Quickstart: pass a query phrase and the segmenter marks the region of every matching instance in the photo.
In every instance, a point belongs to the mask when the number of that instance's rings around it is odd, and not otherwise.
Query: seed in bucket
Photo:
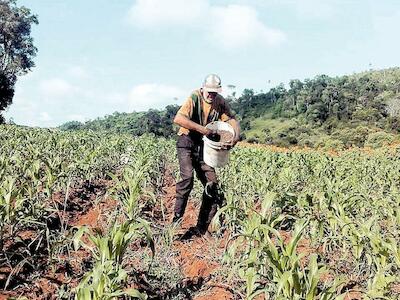
[[[215,142],[219,142],[226,143],[231,142],[233,138],[233,136],[231,132],[223,130],[217,130],[216,133],[211,134],[207,135],[207,138]]]

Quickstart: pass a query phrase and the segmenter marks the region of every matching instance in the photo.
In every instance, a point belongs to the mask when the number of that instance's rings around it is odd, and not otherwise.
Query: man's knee
[[[209,200],[213,205],[214,203],[220,206],[222,205],[224,198],[224,196],[217,182],[210,181],[206,183],[204,190],[204,197],[208,199],[204,199],[206,200]]]
[[[181,166],[180,170],[180,174],[181,180],[193,180],[194,178],[194,171],[192,167],[188,166]]]
[[[210,182],[215,182],[213,183],[217,184],[217,178],[216,174],[215,169],[205,164],[202,164],[201,166],[201,170],[204,174],[205,177],[207,181],[207,183]]]

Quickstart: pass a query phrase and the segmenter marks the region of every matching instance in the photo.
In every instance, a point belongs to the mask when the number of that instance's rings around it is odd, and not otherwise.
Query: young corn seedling
[[[274,297],[273,299],[302,299],[311,300],[318,296],[321,299],[340,299],[344,296],[338,296],[336,290],[340,282],[336,281],[331,287],[320,286],[319,283],[321,275],[327,272],[326,267],[322,266],[317,263],[317,255],[311,255],[308,266],[302,267],[301,260],[304,255],[300,255],[296,253],[296,249],[307,222],[301,222],[296,225],[292,238],[286,243],[278,231],[266,225],[261,225],[256,229],[253,228],[253,234],[244,234],[243,236],[247,242],[248,246],[236,266],[241,277],[246,279],[246,294],[248,299],[252,299],[261,294],[267,299]],[[236,242],[243,242],[243,239]]]
[[[400,279],[394,275],[390,275],[390,269],[393,267],[390,265],[388,265],[383,268],[379,268],[373,277],[368,282],[367,288],[366,299],[389,299],[390,289],[390,285]]]
[[[122,266],[112,261],[108,260],[103,263],[99,261],[95,263],[94,269],[84,276],[76,289],[75,300],[114,300],[119,299],[122,297],[131,297],[134,299],[147,299],[146,295],[133,288],[127,289],[122,289],[127,279],[127,273],[122,267]]]
[[[143,161],[138,160],[133,166],[126,166],[120,178],[118,176],[110,174],[116,184],[113,190],[117,198],[121,203],[125,213],[129,219],[133,219],[137,217],[143,206],[139,204],[140,197],[145,196],[150,196],[150,198],[153,198],[149,191],[144,194],[143,188],[146,178],[148,175],[149,165],[141,162]]]
[[[155,249],[151,231],[148,223],[141,219],[137,220],[128,220],[121,224],[114,224],[109,233],[105,236],[98,230],[96,228],[92,234],[88,228],[84,226],[79,228],[74,237],[74,248],[77,250],[81,246],[91,251],[92,254],[96,261],[104,262],[110,260],[120,264],[122,263],[124,253],[131,242],[134,240],[145,238],[154,254]],[[90,244],[83,242],[82,237],[86,233],[90,241],[95,246],[90,246]]]
[[[22,208],[25,201],[26,201],[25,197],[21,193],[22,191],[17,187],[16,182],[16,178],[10,177],[12,176],[7,176],[0,186],[0,243],[3,239],[3,229],[5,225],[10,224],[12,229],[15,226],[16,222],[21,221],[16,217]]]
[[[104,236],[98,231],[91,233],[87,227],[81,227],[74,236],[74,246],[77,250],[81,245],[90,251],[95,260],[94,268],[89,273],[85,275],[76,289],[76,299],[83,300],[94,300],[117,299],[117,297],[125,295],[145,300],[145,296],[134,289],[124,290],[123,287],[127,277],[126,273],[122,266],[124,255],[130,243],[134,240],[145,238],[149,245],[154,256],[155,250],[154,243],[149,225],[146,221],[140,219],[137,221],[129,220],[119,225],[113,225],[108,235]],[[83,242],[82,238],[83,234],[87,235],[89,240],[93,246],[88,243]]]

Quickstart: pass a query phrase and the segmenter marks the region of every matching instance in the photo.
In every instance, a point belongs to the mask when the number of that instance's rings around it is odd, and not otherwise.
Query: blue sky
[[[39,25],[34,27],[32,33],[39,52],[35,60],[36,66],[31,73],[19,78],[13,103],[5,114],[7,119],[11,118],[18,124],[31,126],[52,127],[73,120],[84,121],[116,112],[142,111],[151,108],[161,109],[169,104],[181,104],[192,90],[201,86],[203,78],[210,73],[220,74],[224,85],[235,85],[238,95],[245,88],[251,88],[257,91],[266,91],[280,83],[288,83],[290,79],[300,79],[311,78],[319,74],[338,76],[366,70],[400,66],[400,40],[397,35],[400,25],[400,0],[375,0],[251,0],[247,1],[193,0],[19,0],[18,4],[28,7],[39,16]],[[225,87],[225,93],[230,93],[229,89]]]

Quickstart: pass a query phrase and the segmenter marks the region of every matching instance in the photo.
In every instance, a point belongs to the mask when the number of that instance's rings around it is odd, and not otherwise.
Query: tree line
[[[264,93],[255,93],[251,90],[245,90],[239,99],[233,99],[232,106],[242,120],[241,124],[245,132],[252,132],[252,136],[245,136],[249,141],[282,145],[321,146],[328,144],[332,146],[343,147],[360,146],[389,143],[397,139],[400,132],[400,69],[398,67],[382,70],[372,70],[356,74],[334,77],[319,75],[311,79],[300,80],[296,79],[290,81],[287,88],[282,84],[275,87]],[[254,133],[253,126],[259,118],[274,120],[281,123],[273,132],[266,127]]]
[[[370,71],[349,75],[334,77],[319,75],[311,79],[300,80],[296,79],[290,81],[286,88],[282,83],[266,92],[257,93],[250,89],[245,89],[238,98],[233,92],[227,99],[240,122],[243,130],[243,139],[251,142],[273,144],[284,146],[296,145],[313,147],[320,146],[343,147],[372,145],[393,142],[400,132],[400,68],[391,68],[390,69]],[[64,123],[60,128],[64,130],[74,130],[79,129],[102,130],[139,135],[150,133],[159,136],[170,137],[175,135],[176,129],[173,124],[173,119],[180,106],[170,105],[163,110],[150,110],[146,112],[122,113],[115,112],[114,114],[83,123],[75,122]],[[257,129],[253,126],[260,120],[265,120],[265,126]],[[267,126],[272,123],[267,120],[274,120],[274,124],[278,124],[273,130]]]
[[[147,133],[157,135],[155,136],[170,137],[176,134],[173,125],[173,119],[179,108],[179,105],[167,105],[164,110],[159,110],[151,109],[145,112],[137,112],[127,113],[115,112],[112,114],[82,123],[77,121],[66,122],[59,127],[62,130],[82,130],[109,131],[115,133],[127,133],[136,136],[140,136]]]

